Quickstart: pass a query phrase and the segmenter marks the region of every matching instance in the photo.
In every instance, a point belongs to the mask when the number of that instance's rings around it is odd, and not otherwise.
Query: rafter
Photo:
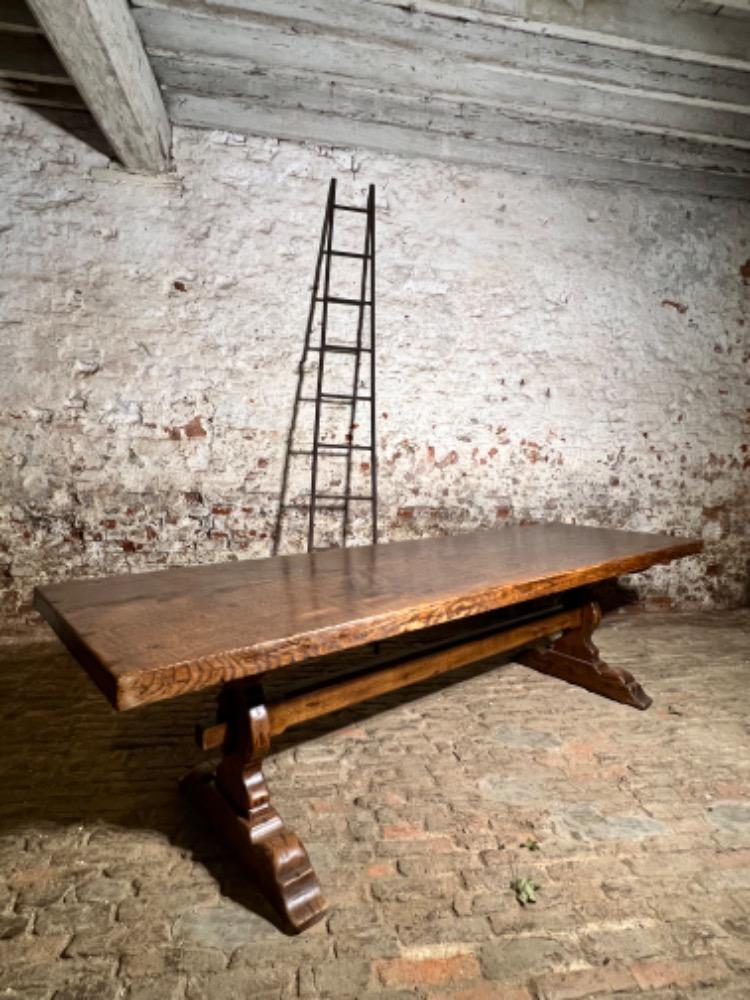
[[[126,0],[67,0],[63,5],[57,0],[29,0],[30,6],[89,109],[124,166],[134,170],[152,172],[165,170],[169,164],[170,126],[159,89]]]

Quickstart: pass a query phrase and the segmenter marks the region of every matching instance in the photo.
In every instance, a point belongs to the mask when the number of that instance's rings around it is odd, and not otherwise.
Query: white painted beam
[[[313,121],[324,121],[324,115],[350,122],[353,130],[365,125],[398,126],[407,144],[402,151],[410,154],[408,134],[423,131],[437,137],[499,142],[512,146],[537,147],[542,160],[547,149],[620,162],[639,163],[663,167],[673,172],[683,169],[730,175],[745,180],[750,196],[750,144],[737,141],[690,142],[658,132],[625,130],[605,121],[560,120],[468,101],[457,102],[438,96],[416,101],[413,94],[386,91],[338,79],[334,85],[316,75],[299,73],[284,75],[247,73],[239,69],[154,56],[154,68],[165,87],[165,97],[179,122],[184,123],[183,109],[191,105],[186,96],[213,97],[213,104],[202,103],[204,117],[212,109],[215,116],[210,127],[230,128],[222,119],[222,99],[232,108],[232,124],[236,127],[238,107],[272,109],[279,122],[303,108],[317,116]],[[324,142],[317,131],[314,139]]]
[[[704,64],[750,69],[750,19],[738,10],[722,10],[722,16],[715,16],[720,4],[704,4],[699,11],[682,7],[680,0],[220,0],[132,0],[134,7],[148,7],[208,14],[215,19],[237,16],[257,16],[272,21],[284,19],[305,23],[339,22],[343,34],[354,19],[359,21],[361,34],[387,26],[387,15],[399,14],[404,25],[410,19],[414,25],[425,26],[428,20],[442,21],[445,35],[465,25],[481,25],[589,44],[597,44],[629,52],[642,52]]]
[[[652,130],[692,139],[707,136],[750,141],[750,106],[686,94],[678,81],[672,85],[679,90],[650,88],[651,76],[632,76],[621,82],[585,76],[591,61],[565,63],[564,52],[558,52],[554,65],[537,60],[538,50],[525,54],[522,33],[508,43],[515,65],[505,55],[502,38],[498,39],[493,59],[481,46],[473,56],[458,39],[452,49],[435,41],[428,30],[414,37],[402,35],[402,44],[366,33],[341,39],[332,30],[306,32],[261,21],[239,22],[222,17],[207,17],[169,10],[140,10],[136,17],[151,56],[171,54],[176,61],[189,56],[193,61],[239,67],[246,72],[277,74],[292,72],[314,74],[335,85],[341,80],[368,84],[386,91],[410,93],[416,103],[435,96],[480,102],[501,110],[585,120],[608,120],[624,128]],[[653,74],[664,87],[663,72]],[[219,81],[215,90],[223,92]]]
[[[136,6],[154,9],[135,12],[146,43],[189,58],[205,46],[207,54],[223,54],[262,61],[262,49],[274,31],[299,40],[299,45],[309,47],[315,36],[325,35],[341,49],[357,42],[385,45],[403,55],[433,50],[445,58],[528,72],[702,98],[723,102],[744,104],[748,103],[748,74],[735,69],[703,65],[668,57],[628,51],[606,45],[558,38],[553,34],[526,32],[506,25],[459,21],[370,2],[358,3],[324,0],[222,0],[220,12],[207,0],[136,0]],[[237,32],[238,41],[221,52],[221,38]],[[187,27],[191,21],[204,39],[195,43]],[[265,34],[255,40],[246,34],[252,28]]]
[[[750,64],[750,22],[744,17],[716,17],[708,8],[705,13],[684,12],[667,0],[581,0],[575,3],[564,0],[408,0],[409,7],[416,13],[423,12],[450,19],[508,25],[523,30],[609,45],[631,51],[649,52],[714,65],[734,66],[745,69]],[[370,0],[375,5],[404,7],[404,0]]]
[[[133,170],[154,172],[166,169],[169,162],[170,126],[159,89],[126,0],[29,0],[29,5],[107,139],[125,167]]]
[[[672,0],[673,6],[681,12],[691,11],[718,16],[735,16],[739,14],[750,15],[750,0]]]
[[[669,192],[688,192],[745,200],[750,199],[750,181],[747,176],[736,176],[700,170],[666,169],[662,166],[594,156],[583,156],[579,153],[436,133],[373,122],[354,122],[350,119],[300,109],[280,114],[277,109],[240,99],[218,99],[210,96],[173,93],[166,96],[174,123],[205,128],[216,128],[219,120],[227,130],[296,141],[308,141],[346,148],[361,147],[398,155],[422,156],[446,162],[469,163],[489,167],[499,167],[515,172],[549,176],[605,184],[611,183],[642,186]]]
[[[134,0],[134,15],[175,123],[340,145],[357,145],[410,156],[421,155],[580,178],[750,198],[750,54],[744,63],[721,54],[750,31],[750,20],[706,15],[707,7],[680,12],[677,0],[584,0],[576,5],[592,16],[579,25],[569,0],[317,0]],[[562,23],[527,20],[521,12],[563,9]],[[660,43],[634,17],[650,9]],[[655,11],[670,23],[675,45],[668,46]],[[728,28],[715,37],[715,25],[723,20]],[[685,59],[682,44],[698,46]]]

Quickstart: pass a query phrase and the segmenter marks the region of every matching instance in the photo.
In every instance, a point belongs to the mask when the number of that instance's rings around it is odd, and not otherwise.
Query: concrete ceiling
[[[131,0],[132,12],[172,123],[487,165],[529,172],[744,198],[750,197],[750,0],[719,3],[700,0],[312,0]],[[37,102],[81,103],[65,72],[19,0],[5,0],[0,19],[0,95]]]

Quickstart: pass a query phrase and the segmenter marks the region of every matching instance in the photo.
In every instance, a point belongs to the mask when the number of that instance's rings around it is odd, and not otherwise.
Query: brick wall
[[[3,617],[14,624],[29,615],[31,587],[44,580],[270,554],[285,447],[327,181],[337,175],[345,199],[361,200],[370,182],[378,187],[379,299],[379,442],[382,535],[390,539],[543,519],[703,535],[706,555],[640,577],[640,592],[662,603],[733,606],[746,600],[748,496],[747,325],[750,207],[739,202],[663,194],[642,188],[593,186],[473,168],[177,129],[174,175],[155,179],[125,174],[87,144],[29,110],[0,106],[0,424],[3,462],[0,555]],[[304,515],[298,512],[283,523],[282,551],[303,549]],[[303,501],[307,474],[293,466],[289,499]]]

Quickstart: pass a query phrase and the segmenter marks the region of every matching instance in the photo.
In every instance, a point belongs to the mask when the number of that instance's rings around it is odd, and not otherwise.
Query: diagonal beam
[[[153,172],[165,170],[169,166],[170,126],[159,89],[126,0],[34,0],[29,0],[29,5],[94,117],[124,166],[133,170]]]

